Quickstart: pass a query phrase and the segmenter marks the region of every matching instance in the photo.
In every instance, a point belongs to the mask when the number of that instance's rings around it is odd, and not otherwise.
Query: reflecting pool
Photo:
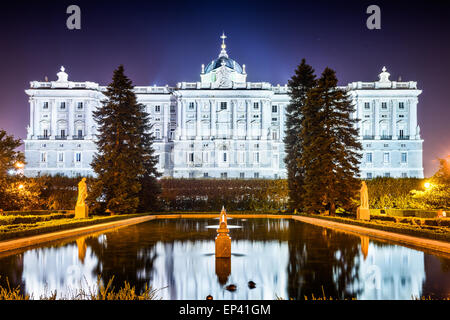
[[[376,241],[370,238],[323,228],[288,219],[232,219],[230,233],[232,240],[232,259],[215,259],[214,239],[217,233],[211,226],[217,225],[217,219],[166,219],[147,222],[110,231],[57,242],[12,253],[0,255],[0,283],[4,286],[8,277],[11,286],[20,285],[24,292],[32,294],[35,299],[56,290],[59,297],[67,296],[76,289],[82,287],[88,290],[96,290],[98,274],[105,284],[114,275],[114,286],[119,287],[127,280],[140,291],[147,284],[158,290],[158,296],[163,299],[204,299],[210,294],[216,299],[300,299],[326,295],[335,299],[351,298],[364,299],[409,299],[423,296],[450,297],[450,259],[391,243]],[[232,283],[236,286],[236,291],[229,291],[225,288]],[[249,281],[253,281],[256,285],[248,286]]]

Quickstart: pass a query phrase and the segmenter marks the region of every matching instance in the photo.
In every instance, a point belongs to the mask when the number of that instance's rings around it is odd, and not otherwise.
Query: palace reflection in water
[[[403,299],[431,295],[441,297],[450,295],[450,260],[412,249],[302,223],[284,219],[233,219],[228,223],[242,227],[229,230],[232,241],[232,256],[228,263],[218,262],[214,254],[215,250],[214,241],[216,230],[206,226],[217,225],[217,219],[175,220],[169,219],[149,222],[31,249],[8,256],[0,256],[0,282],[3,286],[7,276],[12,286],[20,285],[36,299],[43,294],[56,290],[60,296],[68,295],[69,291],[80,287],[96,289],[97,275],[101,274],[104,284],[114,275],[114,285],[119,288],[125,280],[141,291],[147,283],[159,290],[158,295],[164,299],[205,299],[208,294],[217,299],[274,299],[278,297],[300,299],[307,297],[324,295],[335,298],[384,299]],[[233,292],[227,291],[225,287],[232,283],[238,288]],[[254,288],[247,286],[250,280],[256,284]]]

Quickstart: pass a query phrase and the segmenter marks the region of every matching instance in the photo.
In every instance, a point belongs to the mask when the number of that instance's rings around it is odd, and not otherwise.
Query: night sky
[[[425,176],[431,176],[437,168],[437,157],[450,156],[450,113],[449,102],[450,48],[450,3],[442,1],[297,1],[158,1],[55,1],[35,0],[4,4],[0,7],[0,127],[21,138],[26,138],[26,127],[29,121],[29,105],[24,91],[32,80],[55,80],[61,64],[65,66],[71,81],[91,81],[106,85],[110,82],[112,72],[119,64],[123,64],[126,72],[136,85],[174,85],[182,81],[200,81],[201,63],[207,64],[218,55],[220,48],[220,36],[223,30],[228,37],[226,41],[229,56],[247,67],[248,81],[266,81],[275,84],[285,84],[303,57],[313,66],[319,75],[327,65],[336,70],[340,86],[353,81],[376,81],[384,64],[391,74],[391,80],[416,81],[423,92],[419,97],[418,117],[424,144],[424,160]],[[369,30],[366,26],[366,7],[375,3],[381,7],[381,30]],[[81,30],[69,30],[66,26],[66,8],[73,3],[81,7]]]

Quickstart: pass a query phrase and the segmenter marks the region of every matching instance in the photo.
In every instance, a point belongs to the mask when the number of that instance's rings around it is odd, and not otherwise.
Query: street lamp
[[[16,168],[19,169],[23,169],[24,167],[24,163],[20,162],[16,162],[15,165]]]
[[[425,181],[424,186],[426,190],[430,190],[433,186],[430,182],[426,182]]]
[[[24,186],[23,184],[19,184],[18,189],[21,190],[25,187]]]

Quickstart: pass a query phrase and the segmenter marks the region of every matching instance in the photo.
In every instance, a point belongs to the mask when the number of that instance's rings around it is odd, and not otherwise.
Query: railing
[[[40,140],[49,140],[49,136],[38,136],[36,137]]]
[[[392,135],[383,135],[379,138],[382,140],[392,140]]]
[[[365,140],[374,140],[374,135],[364,135],[363,138]]]
[[[67,138],[67,136],[55,136],[55,140],[66,140]]]
[[[398,136],[398,140],[409,140],[410,138],[410,136],[408,135],[406,136]]]
[[[84,140],[84,137],[82,136],[76,135],[71,138],[74,140]]]

